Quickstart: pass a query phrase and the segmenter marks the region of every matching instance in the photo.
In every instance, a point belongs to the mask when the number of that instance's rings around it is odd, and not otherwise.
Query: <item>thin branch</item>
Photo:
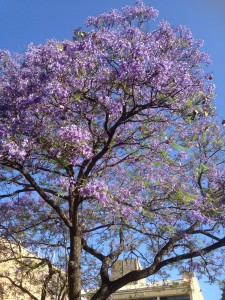
[[[27,188],[19,190],[12,192],[14,193],[0,195],[0,199],[2,199],[15,196],[21,193],[29,192],[30,191],[34,191],[34,189],[30,188]]]
[[[42,188],[37,184],[35,180],[23,166],[17,162],[14,162],[9,160],[5,160],[5,161],[3,164],[16,170],[20,172],[27,180],[35,190],[43,199],[46,203],[50,205],[58,214],[68,228],[70,228],[72,225],[70,221],[65,214],[61,209],[56,203],[54,200],[50,199]]]
[[[5,278],[9,280],[13,286],[14,286],[19,289],[24,293],[28,295],[31,299],[36,300],[40,300],[37,298],[28,290],[21,284],[18,284],[13,280],[9,276],[3,275],[0,274],[0,278]]]

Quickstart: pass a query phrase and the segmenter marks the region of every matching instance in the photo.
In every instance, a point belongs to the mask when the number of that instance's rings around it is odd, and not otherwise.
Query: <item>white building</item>
[[[153,300],[204,300],[197,280],[193,273],[188,272],[183,274],[181,279],[175,280],[166,280],[154,282],[147,282],[143,279],[125,286],[120,289],[112,296],[113,300]],[[142,268],[136,259],[130,259],[128,260],[118,260],[114,265],[112,271],[112,279],[114,280],[124,275],[130,271]]]

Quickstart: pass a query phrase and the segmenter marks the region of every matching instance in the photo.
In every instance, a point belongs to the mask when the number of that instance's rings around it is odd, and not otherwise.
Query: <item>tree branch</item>
[[[5,160],[5,161],[3,164],[16,170],[20,172],[26,179],[31,185],[37,193],[41,196],[44,201],[54,209],[63,221],[68,228],[69,228],[73,225],[72,224],[65,214],[61,209],[56,203],[56,202],[49,198],[42,188],[38,185],[34,179],[21,164],[7,160]]]

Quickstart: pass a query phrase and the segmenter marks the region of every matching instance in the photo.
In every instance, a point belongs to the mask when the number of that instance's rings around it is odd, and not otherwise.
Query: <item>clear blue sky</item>
[[[47,39],[54,38],[58,40],[70,39],[72,37],[74,28],[81,26],[89,15],[95,15],[113,8],[120,8],[126,5],[134,4],[136,0],[116,0],[114,1],[100,0],[24,0],[0,0],[0,49],[8,49],[12,52],[23,52],[31,41],[35,44],[44,43]],[[225,86],[224,82],[225,76],[225,0],[145,0],[145,3],[153,6],[161,11],[159,19],[166,19],[174,25],[183,24],[187,25],[192,31],[196,38],[200,38],[205,40],[204,51],[210,54],[213,64],[210,69],[214,75],[214,81],[216,85],[216,99],[217,113],[221,118],[225,118],[225,108],[224,104],[225,96]],[[210,286],[201,279],[200,283],[204,296],[204,300],[220,300],[221,293],[217,285]]]

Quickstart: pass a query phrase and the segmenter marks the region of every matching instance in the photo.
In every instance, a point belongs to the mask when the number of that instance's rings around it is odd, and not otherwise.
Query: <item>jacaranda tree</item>
[[[88,19],[86,25],[91,27],[90,31],[76,30],[73,41],[60,42],[51,40],[44,45],[35,46],[31,44],[24,55],[12,55],[7,51],[1,51],[0,112],[0,148],[1,182],[0,225],[2,237],[36,251],[40,250],[46,261],[53,259],[55,264],[67,270],[68,290],[68,300],[80,299],[82,289],[93,289],[92,299],[105,299],[124,285],[145,277],[163,274],[172,266],[180,270],[195,270],[209,274],[212,280],[223,264],[225,213],[224,197],[225,179],[223,149],[224,145],[220,126],[216,123],[212,77],[205,69],[210,63],[208,56],[201,51],[202,41],[195,41],[190,31],[184,26],[173,27],[166,21],[161,21],[157,28],[149,22],[157,17],[159,11],[138,1],[133,7],[126,6],[120,13],[116,10]],[[116,260],[130,257],[137,257],[143,266],[142,270],[133,271],[115,280],[110,279],[111,269]]]

